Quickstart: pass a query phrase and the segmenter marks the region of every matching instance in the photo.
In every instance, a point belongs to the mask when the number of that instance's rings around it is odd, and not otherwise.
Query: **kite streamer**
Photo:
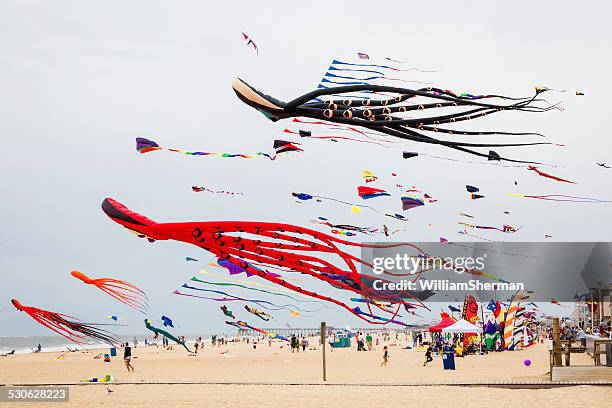
[[[378,228],[370,227],[363,227],[345,224],[333,224],[323,217],[318,217],[318,219],[311,220],[311,222],[316,224],[328,226],[328,227],[332,228],[332,233],[341,233],[336,230],[342,230],[350,232],[357,232],[369,235],[380,231]],[[356,234],[352,234],[349,236],[353,236]]]
[[[362,143],[375,144],[384,147],[390,147],[380,142],[369,140],[362,140],[348,137],[344,136],[334,135],[326,135],[312,136],[312,132],[306,131],[301,130],[297,132],[288,129],[284,129],[283,132],[289,134],[298,135],[303,138],[317,139],[326,140],[336,141],[341,140],[345,140],[357,142]],[[389,143],[385,141],[384,143]]]
[[[252,262],[281,268],[287,272],[301,273],[328,283],[337,288],[347,290],[363,296],[370,288],[360,285],[364,275],[358,271],[358,264],[371,269],[373,265],[339,248],[340,245],[356,248],[382,248],[411,247],[421,252],[417,247],[409,243],[391,244],[363,244],[345,240],[313,230],[288,224],[264,222],[242,221],[189,222],[181,223],[158,223],[132,211],[111,198],[106,198],[102,204],[102,209],[113,221],[151,241],[172,239],[195,245],[202,248],[218,257],[271,282],[302,294],[335,304],[354,314],[352,308],[339,300],[299,287],[250,264]],[[363,316],[356,316],[372,324],[381,323]],[[340,258],[340,265],[330,260],[330,256]],[[406,292],[404,296],[415,298],[413,294]],[[380,293],[372,293],[373,296],[382,297]],[[245,300],[235,296],[233,300]],[[242,237],[244,233],[252,237]],[[406,302],[402,301],[396,302],[400,305]],[[209,292],[221,292],[205,290]]]
[[[581,197],[575,196],[554,194],[548,195],[530,195],[515,193],[511,194],[508,194],[508,196],[537,199],[560,202],[590,203],[612,203],[612,201],[586,197]]]
[[[425,70],[417,68],[411,67],[413,68],[404,68],[400,69],[385,65],[370,64],[360,63],[351,63],[345,62],[338,60],[333,60],[332,65],[348,66],[363,67],[370,67],[386,69],[399,72],[417,71],[426,73],[430,73],[439,72],[436,70]],[[377,70],[373,72],[378,72]],[[390,60],[389,58],[386,59]],[[396,62],[398,61],[393,61]]]
[[[316,302],[318,301],[306,300],[299,300],[292,296],[263,289],[260,289],[244,285],[233,283],[229,283],[213,282],[202,280],[196,277],[192,277],[191,280],[196,282],[201,283],[219,286],[229,286],[238,287],[249,290],[257,291],[273,295],[278,296],[286,297],[298,302],[307,303]]]
[[[500,231],[506,233],[514,233],[518,231],[519,231],[522,227],[523,226],[516,228],[510,225],[506,225],[505,223],[502,228],[491,226],[485,226],[469,224],[464,222],[458,222],[459,225],[461,225],[472,228],[488,230],[495,230]]]
[[[261,329],[251,326],[245,322],[243,321],[235,321],[237,322],[230,321],[226,321],[226,324],[242,329],[246,328],[263,334],[271,338],[276,338],[280,339],[284,341],[290,342],[291,341],[287,338],[283,336]]]
[[[129,306],[141,312],[146,314],[149,308],[147,295],[140,289],[134,285],[126,281],[109,278],[103,278],[93,279],[78,271],[72,271],[71,275],[86,284],[93,285],[112,297]]]
[[[288,102],[282,102],[258,91],[237,77],[232,84],[234,91],[240,100],[261,112],[272,121],[296,117],[304,117],[364,128],[407,140],[423,143],[441,145],[473,155],[490,159],[492,155],[472,150],[476,148],[510,147],[542,145],[551,145],[549,142],[502,143],[476,143],[438,139],[427,134],[470,135],[510,135],[517,136],[534,135],[543,136],[537,133],[525,133],[493,131],[471,131],[442,128],[441,125],[470,120],[502,111],[545,112],[557,108],[557,106],[539,107],[533,103],[540,101],[537,97],[545,90],[537,90],[532,97],[517,98],[501,97],[513,103],[501,104],[487,103],[484,99],[502,96],[496,95],[475,95],[459,96],[450,91],[431,87],[415,90],[404,88],[366,84],[349,85],[330,88],[319,88]],[[397,115],[406,112],[418,112],[423,110],[455,107],[471,108],[452,114],[405,119]],[[358,100],[345,95],[358,91],[387,92],[397,95],[389,99],[372,99]],[[416,97],[428,98],[434,102],[422,104],[403,104]],[[322,102],[316,98],[333,94],[339,95],[341,99]],[[542,164],[535,162],[499,157],[499,160],[520,163]]]
[[[296,309],[303,312],[316,312],[322,309],[312,310],[305,310],[291,304],[285,305],[278,305],[268,301],[245,298],[234,295],[221,291],[199,288],[191,286],[185,283],[181,287],[188,289],[212,293],[216,293],[225,296],[224,298],[215,298],[205,297],[181,293],[177,289],[172,293],[184,296],[188,296],[219,301],[227,302],[232,301],[241,301],[255,303],[268,310],[282,310],[280,309],[291,310]]]
[[[240,192],[234,192],[223,190],[216,190],[210,189],[206,187],[200,186],[192,186],[192,191],[195,192],[202,192],[204,191],[216,194],[237,195],[244,195],[244,193]]]
[[[462,230],[464,231],[456,231],[460,234],[473,237],[482,240],[491,242],[495,242],[496,241],[486,238],[473,234],[467,232],[467,230]]]
[[[273,161],[277,158],[279,154],[294,151],[303,151],[295,144],[290,142],[279,140],[274,140],[274,149],[276,150],[276,154],[272,155],[262,152],[258,152],[254,155],[250,155],[239,153],[225,153],[213,152],[195,151],[193,152],[161,147],[155,142],[144,138],[138,137],[136,140],[136,148],[139,153],[143,154],[158,150],[165,150],[176,153],[197,156],[209,156],[227,158],[236,158],[251,159],[259,157],[265,157]]]
[[[360,208],[365,208],[370,210],[380,215],[385,215],[373,207],[367,205],[357,204],[352,203],[333,198],[329,197],[313,195],[305,193],[295,193],[295,192],[291,195],[301,201],[306,201],[314,199],[318,201],[327,200],[340,203],[342,204],[351,206],[353,212],[361,212]]]
[[[541,171],[539,170],[534,166],[528,166],[528,170],[536,172],[538,175],[558,181],[563,182],[574,184],[576,184],[575,182],[561,178],[557,177]]]
[[[25,306],[15,299],[10,300],[14,307],[18,310],[26,313],[37,322],[74,343],[82,346],[86,338],[97,340],[113,346],[119,342],[113,333],[98,327],[101,326],[108,326],[104,324],[83,323],[71,316],[29,306]]]

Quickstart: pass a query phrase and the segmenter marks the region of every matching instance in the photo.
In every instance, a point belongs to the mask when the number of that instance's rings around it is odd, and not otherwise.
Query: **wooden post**
[[[559,318],[553,318],[553,366],[558,367],[562,366],[562,360],[560,342],[560,333]]]
[[[321,322],[320,330],[321,338],[322,351],[323,375],[323,381],[326,381],[326,358],[325,354],[326,350],[326,333],[327,331],[326,322]]]
[[[565,344],[565,366],[570,366],[570,358],[571,354],[570,349],[571,345],[569,341],[568,343]]]

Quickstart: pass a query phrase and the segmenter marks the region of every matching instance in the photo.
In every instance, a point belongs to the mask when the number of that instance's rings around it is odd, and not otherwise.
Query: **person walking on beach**
[[[296,347],[298,347],[297,344],[297,339],[295,335],[296,334],[293,334],[290,340],[291,346],[291,352],[294,353],[295,353]]]
[[[431,346],[428,346],[425,355],[425,360],[423,364],[423,366],[427,366],[427,365],[429,362],[433,361],[432,354],[432,350]]]
[[[132,355],[131,352],[131,347],[130,347],[128,342],[126,342],[124,348],[124,362],[126,366],[127,371],[130,372],[130,369],[133,373],[134,369],[134,368],[131,364]]]
[[[369,351],[373,350],[372,349],[373,344],[372,343],[373,339],[370,333],[369,332],[366,336],[366,342],[368,350]]]
[[[387,364],[389,355],[388,354],[388,347],[386,346],[384,346],[383,351],[384,349],[383,356],[383,361],[381,362],[381,366],[386,366]]]
[[[301,343],[302,349],[304,353],[306,349],[307,348],[309,343],[308,342],[306,338],[302,338]]]
[[[37,349],[37,353],[40,353],[42,350],[41,344],[38,344]]]

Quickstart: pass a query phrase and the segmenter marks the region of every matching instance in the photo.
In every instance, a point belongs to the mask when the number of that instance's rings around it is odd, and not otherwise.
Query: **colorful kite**
[[[266,313],[255,308],[250,307],[246,304],[244,307],[249,313],[253,314],[258,317],[265,321],[269,321],[269,320],[274,317]]]
[[[178,344],[183,346],[189,353],[193,353],[192,352],[187,346],[185,342],[180,340],[176,337],[170,333],[162,329],[152,326],[151,321],[148,319],[144,319],[145,327],[154,333],[154,338],[157,338],[160,334],[166,337],[167,338],[172,340]]]
[[[72,276],[82,281],[83,283],[93,285],[114,298],[127,305],[141,312],[146,314],[149,308],[147,295],[143,291],[134,285],[126,281],[109,278],[104,278],[92,279],[81,272],[75,270],[71,272]]]
[[[357,55],[359,59],[363,59],[367,60],[369,59],[369,55],[367,54],[358,52]]]
[[[191,152],[168,148],[162,148],[155,142],[144,138],[138,137],[136,140],[136,149],[142,154],[157,150],[165,150],[176,153],[197,156],[208,156],[228,158],[236,158],[251,159],[259,157],[265,157],[271,160],[275,160],[279,154],[294,151],[301,151],[303,150],[296,145],[298,144],[280,140],[275,140],[273,146],[276,152],[273,156],[267,153],[259,152],[253,155],[249,155],[240,153],[224,153],[197,151]]]
[[[313,195],[305,193],[299,193],[293,192],[292,196],[301,201],[308,201],[313,199],[320,202],[324,200],[327,200],[350,206],[351,206],[351,212],[358,213],[362,211],[361,209],[364,208],[368,209],[380,215],[385,215],[379,211],[375,208],[367,205],[359,204],[352,203],[329,197]]]
[[[390,194],[384,190],[376,188],[364,186],[360,186],[357,188],[358,196],[360,197],[365,200],[365,199],[369,199],[374,198],[385,196],[390,196]]]
[[[172,319],[166,316],[162,315],[161,317],[161,321],[162,321],[164,327],[174,327]]]
[[[377,181],[378,177],[368,170],[363,170],[362,175],[362,177],[366,183]]]
[[[337,288],[347,290],[360,295],[384,296],[376,291],[371,291],[367,285],[362,286],[361,282],[368,277],[358,271],[358,265],[373,269],[373,265],[339,248],[339,244],[356,248],[380,248],[411,247],[422,253],[418,247],[408,243],[379,245],[357,243],[340,239],[317,231],[288,224],[263,222],[241,221],[191,222],[179,223],[158,223],[132,211],[113,199],[107,197],[102,204],[102,209],[112,220],[149,241],[172,239],[195,245],[202,248],[220,258],[255,274],[259,277],[286,288],[337,305],[354,314],[352,308],[337,299],[307,290],[258,268],[254,268],[251,262],[312,276]],[[411,292],[389,294],[399,306],[405,303],[404,298],[415,298]],[[374,324],[380,323],[360,315],[361,319]],[[331,257],[339,258],[340,265],[334,263]],[[248,233],[251,237],[241,237],[242,233]],[[205,290],[226,295],[224,292]],[[234,295],[232,300],[240,300]]]
[[[399,138],[423,143],[441,145],[477,156],[490,158],[490,154],[479,152],[473,148],[485,148],[553,144],[549,142],[504,143],[474,143],[451,140],[436,139],[432,134],[439,133],[451,135],[507,135],[520,136],[541,134],[492,131],[469,131],[440,127],[440,125],[469,120],[503,111],[545,112],[557,108],[556,105],[540,107],[535,104],[540,101],[537,97],[545,90],[537,90],[533,97],[511,98],[498,95],[475,95],[459,96],[450,91],[431,87],[415,90],[404,88],[367,84],[359,84],[317,89],[286,103],[264,94],[258,91],[240,79],[234,79],[232,86],[237,96],[245,103],[261,112],[272,121],[295,117],[305,117],[364,128]],[[413,113],[423,110],[455,107],[468,108],[452,114],[404,119],[399,115],[405,112]],[[387,99],[360,99],[344,97],[348,94],[359,91],[392,93],[394,97]],[[501,104],[491,104],[484,100],[491,98],[500,98],[511,103]],[[419,97],[428,98],[433,102],[409,104],[410,100]],[[542,164],[533,162],[499,157],[499,160],[521,163]],[[320,98],[331,95],[339,95],[332,100],[325,102]]]
[[[114,334],[106,330],[98,328],[105,324],[83,323],[71,316],[29,306],[25,306],[15,299],[10,300],[14,307],[19,311],[24,312],[34,319],[35,321],[67,339],[81,346],[85,344],[85,339],[89,338],[95,340],[104,342],[114,347],[119,342]]]
[[[226,305],[224,305],[220,307],[220,308],[224,314],[224,315],[233,319],[235,318],[235,317],[232,312],[233,311],[230,311]]]
[[[402,210],[405,211],[419,206],[423,206],[424,202],[420,198],[414,197],[402,196],[404,197],[401,197],[402,206]]]
[[[204,192],[204,191],[216,194],[237,195],[244,195],[244,193],[240,192],[234,192],[223,190],[216,190],[210,189],[206,187],[200,186],[192,186],[192,191],[195,192]]]
[[[230,321],[226,321],[226,324],[233,326],[239,329],[249,329],[263,334],[271,338],[275,339],[277,338],[284,341],[290,342],[291,341],[287,338],[283,336],[270,332],[251,326],[245,322],[243,321],[238,321],[234,322]]]
[[[380,231],[378,228],[370,227],[363,227],[346,224],[333,224],[327,219],[323,217],[318,217],[318,219],[311,220],[311,222],[316,224],[328,226],[332,229],[332,233],[338,234],[342,234],[341,230],[348,232],[358,232],[364,234],[370,235]],[[353,236],[356,234],[351,234],[348,236]]]
[[[450,305],[448,305],[449,310],[452,312],[461,312],[461,309],[457,308],[457,307]]]
[[[472,228],[490,230],[495,230],[500,231],[506,233],[514,233],[518,231],[522,228],[522,226],[517,228],[514,227],[510,225],[503,225],[503,227],[502,228],[490,226],[486,226],[469,224],[464,222],[458,222],[459,225],[461,225]]]
[[[241,32],[243,36],[244,40],[247,40],[246,46],[252,45],[258,56],[258,48],[256,44],[254,42],[248,35],[243,32]]]

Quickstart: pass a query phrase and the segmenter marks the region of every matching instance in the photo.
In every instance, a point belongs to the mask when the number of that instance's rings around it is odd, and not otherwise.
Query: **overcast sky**
[[[390,172],[396,172],[401,183],[420,187],[439,200],[437,204],[410,211],[406,231],[393,237],[405,241],[460,240],[457,212],[475,213],[481,223],[525,225],[514,235],[488,234],[496,240],[541,241],[547,233],[557,241],[612,241],[612,204],[554,203],[508,197],[507,193],[564,194],[612,199],[612,171],[596,166],[595,161],[612,163],[612,146],[607,119],[610,115],[611,36],[609,2],[442,2],[298,2],[276,1],[244,2],[158,1],[0,1],[0,135],[2,142],[1,172],[0,293],[0,335],[43,334],[47,331],[9,305],[11,298],[46,309],[69,313],[88,321],[103,321],[106,314],[127,316],[128,332],[143,331],[140,316],[68,275],[74,268],[91,275],[129,279],[150,293],[155,320],[163,313],[173,317],[183,331],[209,332],[227,330],[217,304],[169,294],[202,266],[184,261],[186,255],[208,262],[212,257],[198,248],[169,240],[150,244],[133,236],[105,217],[99,203],[108,195],[156,221],[258,220],[287,222],[308,227],[312,217],[325,216],[338,223],[381,226],[380,218],[368,213],[355,214],[340,205],[295,204],[289,193],[297,191],[354,200],[362,169],[370,169],[391,185]],[[441,70],[423,77],[442,88],[475,93],[530,95],[537,84],[568,91],[548,94],[550,101],[563,101],[564,111],[539,114],[512,112],[483,119],[478,128],[541,132],[566,147],[532,147],[507,149],[499,152],[561,166],[549,172],[579,182],[575,185],[559,184],[522,169],[475,165],[422,158],[404,161],[399,150],[312,140],[303,145],[305,151],[276,161],[204,158],[159,151],[141,157],[134,149],[134,137],[141,136],[178,149],[235,152],[269,151],[288,122],[273,123],[235,98],[229,82],[237,74],[265,93],[286,101],[315,88],[333,57],[352,59],[359,50],[383,61],[386,56],[407,61],[408,65]],[[330,324],[364,325],[335,307],[324,314]],[[190,192],[192,184],[244,192],[244,196],[225,196]],[[409,146],[405,149],[470,160],[443,147]],[[280,314],[278,324],[313,327],[322,317],[294,319]],[[477,185],[488,198],[474,202],[466,199],[465,184]],[[259,56],[244,44],[240,31],[248,32],[259,46]]]

